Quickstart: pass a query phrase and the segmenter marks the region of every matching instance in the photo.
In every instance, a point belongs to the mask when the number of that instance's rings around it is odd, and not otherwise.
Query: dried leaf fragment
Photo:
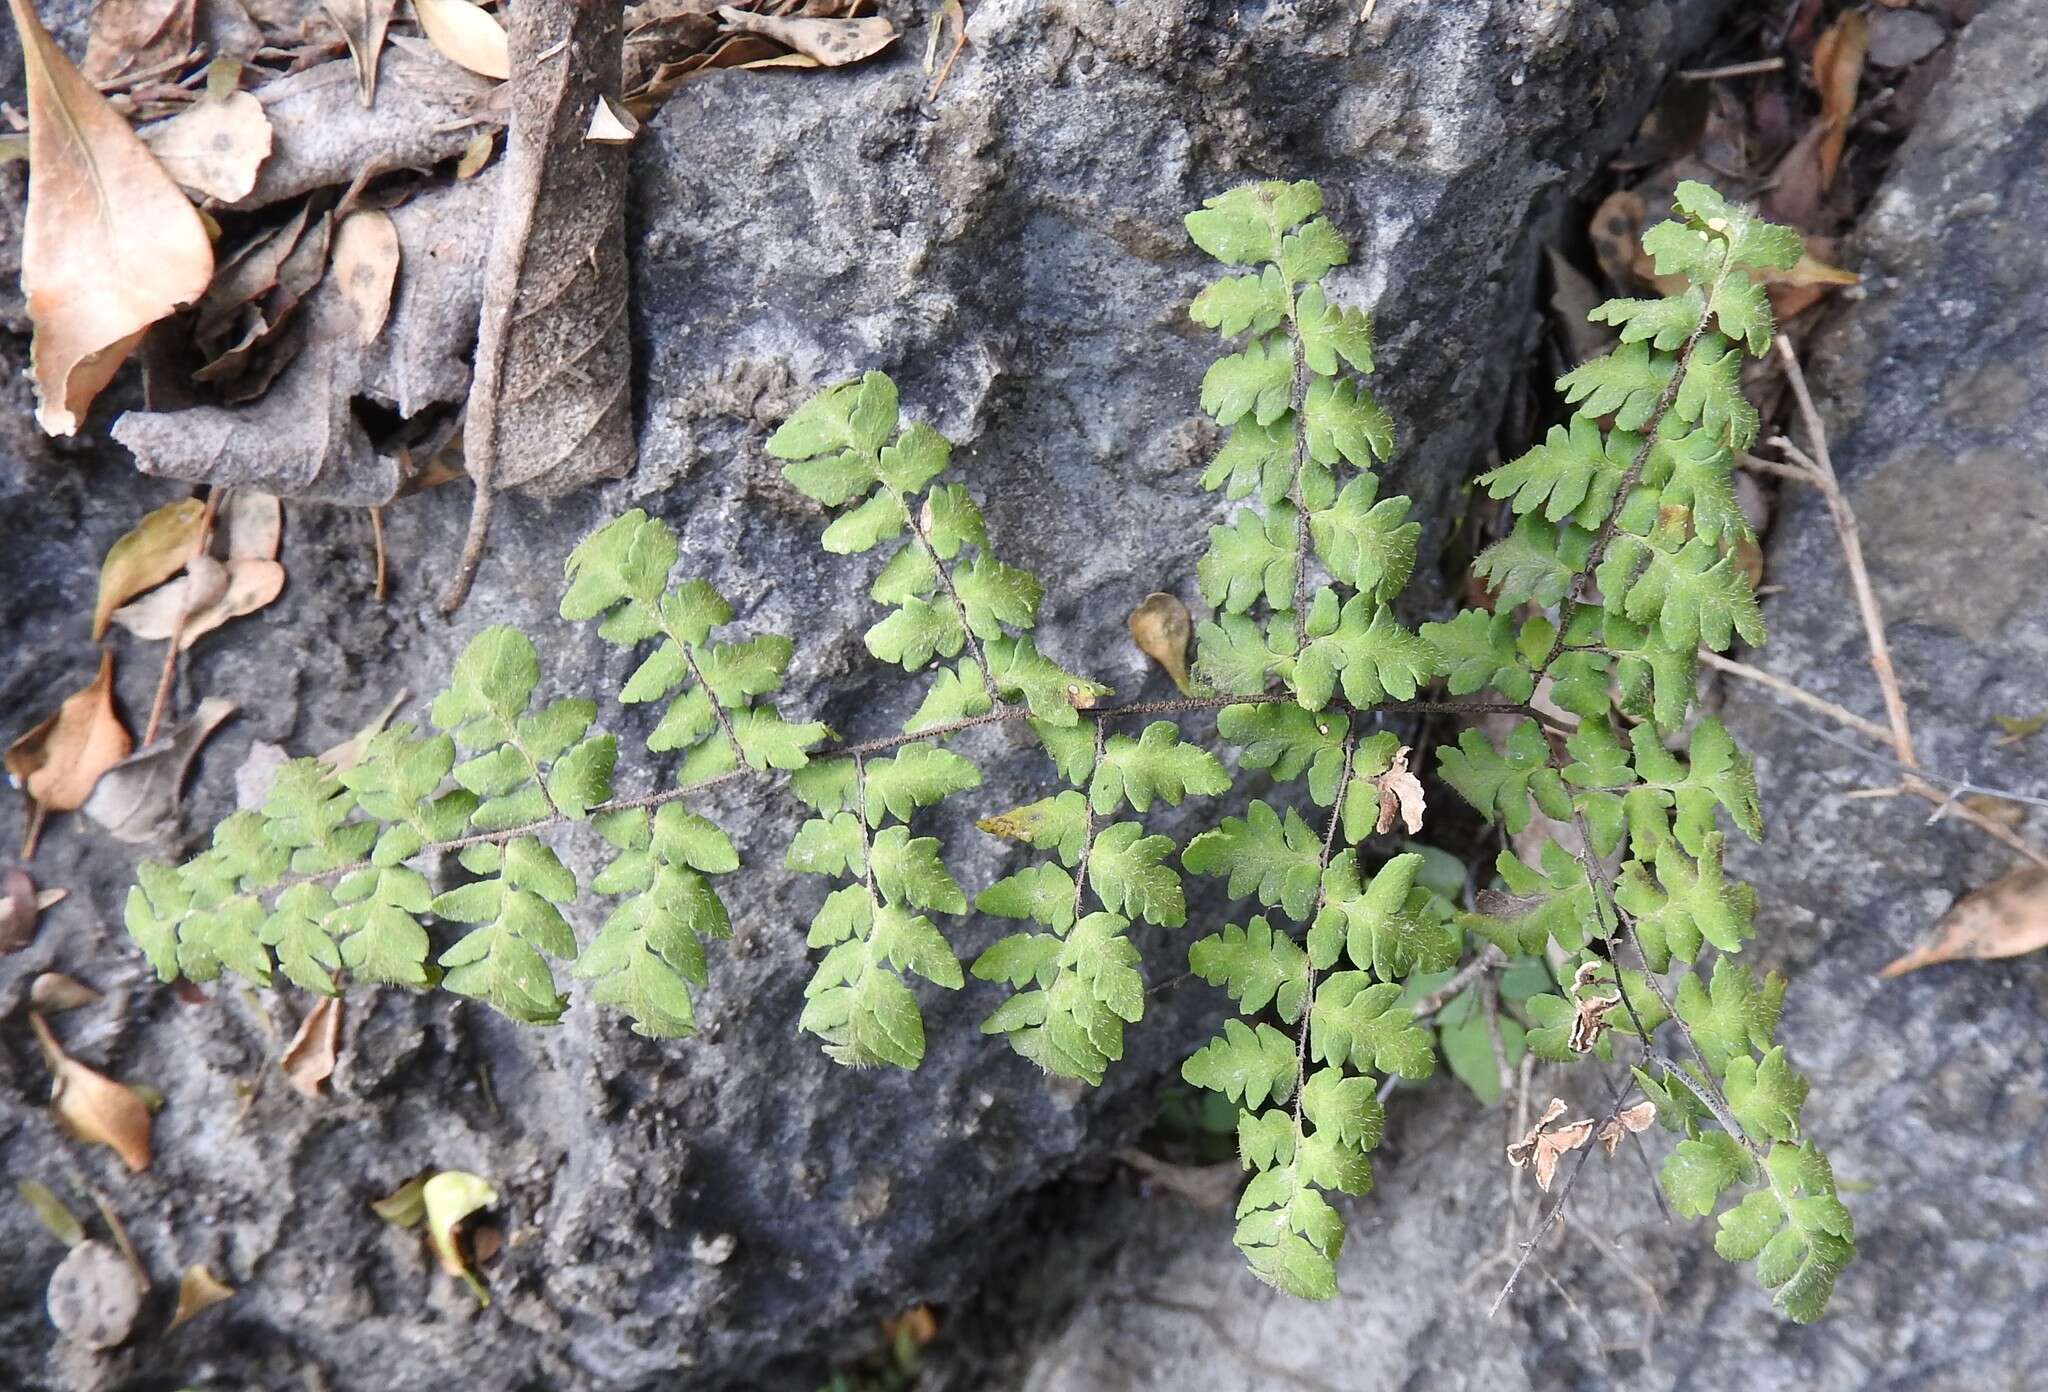
[[[507,32],[495,17],[467,0],[413,0],[413,7],[423,32],[436,50],[460,66],[481,75],[503,81],[510,77],[511,65]]]
[[[0,883],[0,926],[0,956],[21,951],[32,942],[39,911],[38,898],[32,878],[23,869],[9,869]]]
[[[202,295],[214,269],[211,243],[196,210],[137,135],[52,41],[27,0],[8,0],[24,53],[31,159],[21,258],[21,282],[34,332],[31,351],[40,426],[52,436],[75,433],[93,398],[107,384],[148,326]]]
[[[1645,1101],[1616,1114],[1601,1125],[1597,1138],[1610,1158],[1614,1155],[1625,1135],[1644,1132],[1655,1120],[1655,1103]]]
[[[131,1171],[140,1172],[149,1166],[150,1108],[134,1090],[65,1055],[39,1013],[29,1017],[53,1077],[52,1106],[60,1125],[77,1139],[113,1148]]]
[[[168,1333],[204,1311],[229,1299],[236,1293],[234,1288],[218,1280],[206,1264],[195,1264],[187,1267],[181,1278],[175,1312],[164,1332]]]
[[[308,1099],[318,1099],[322,1082],[332,1075],[336,1065],[343,1002],[337,997],[327,997],[318,1001],[304,1018],[278,1063],[293,1087]]]
[[[147,1289],[127,1259],[112,1245],[94,1238],[75,1245],[52,1274],[46,1293],[46,1309],[53,1324],[65,1338],[94,1350],[110,1349],[124,1341],[132,1331]]]
[[[601,93],[596,100],[585,136],[586,141],[610,144],[626,144],[631,142],[638,133],[640,121],[628,111],[615,107]]]
[[[1852,10],[1845,13],[1817,40],[1813,54],[1814,80],[1821,99],[1820,130],[1817,158],[1820,186],[1823,191],[1832,186],[1843,151],[1868,48],[1868,19],[1861,11]]]
[[[130,844],[145,844],[175,829],[182,784],[194,758],[215,729],[237,709],[237,703],[222,697],[205,697],[193,715],[165,735],[105,771],[81,810],[115,839]]]
[[[111,650],[103,650],[97,676],[89,685],[67,697],[56,713],[13,742],[4,756],[5,769],[27,793],[32,803],[32,824],[50,812],[72,811],[83,805],[99,775],[129,754],[133,742],[113,708],[113,662]]]
[[[459,1246],[458,1227],[471,1214],[494,1205],[499,1201],[499,1194],[485,1179],[467,1172],[444,1170],[428,1178],[421,1187],[420,1196],[427,1225],[429,1242],[443,1270],[464,1280],[482,1304],[489,1305],[488,1292],[466,1261]]]
[[[189,616],[179,641],[180,650],[189,649],[198,638],[231,620],[264,608],[278,597],[286,581],[286,569],[277,561],[254,559],[232,559],[226,563],[227,583],[219,598]]]
[[[754,33],[781,44],[810,59],[818,66],[833,67],[854,63],[878,53],[898,37],[894,25],[886,18],[847,19],[843,18],[788,18],[755,14],[729,5],[721,5],[717,12],[729,31]]]
[[[1620,993],[1608,995],[1590,989],[1601,970],[1600,963],[1589,961],[1580,966],[1574,978],[1573,997],[1576,1011],[1568,1041],[1568,1047],[1577,1053],[1585,1053],[1593,1049],[1607,1028],[1606,1012],[1621,1001]]]
[[[95,642],[104,635],[114,610],[177,573],[198,543],[205,506],[198,498],[184,498],[154,510],[110,547],[102,564],[91,634]]]
[[[91,9],[86,50],[82,66],[84,75],[95,84],[107,84],[127,73],[144,73],[162,64],[186,57],[194,43],[195,0],[100,0]]]
[[[1507,1147],[1507,1157],[1513,1168],[1520,1169],[1533,1165],[1539,1188],[1547,1193],[1550,1189],[1557,1163],[1563,1155],[1584,1145],[1591,1139],[1595,1123],[1590,1117],[1561,1126],[1552,1126],[1568,1108],[1561,1098],[1553,1098],[1538,1121],[1521,1140]]]
[[[400,260],[400,246],[396,228],[390,216],[381,210],[362,209],[343,219],[334,236],[331,273],[355,319],[357,341],[366,347],[376,340],[389,313]]]
[[[1128,620],[1130,634],[1137,647],[1160,666],[1184,695],[1192,694],[1187,657],[1187,648],[1192,635],[1192,624],[1188,608],[1178,597],[1166,592],[1154,592],[1146,597],[1131,613]]]
[[[220,99],[207,97],[167,120],[144,127],[140,134],[170,177],[187,190],[224,203],[238,202],[254,189],[260,167],[272,152],[273,132],[261,102],[250,92],[236,91]]]
[[[1378,811],[1376,834],[1384,835],[1390,831],[1398,814],[1408,834],[1412,836],[1421,833],[1425,808],[1425,796],[1422,781],[1408,768],[1408,758],[1413,749],[1404,745],[1397,750],[1389,767],[1375,782],[1378,789]]]
[[[94,1003],[102,999],[101,993],[65,974],[53,972],[45,972],[38,975],[31,985],[30,1000],[32,1008],[43,1013],[59,1013]]]
[[[192,555],[186,562],[183,574],[112,613],[111,622],[144,641],[168,641],[194,614],[214,604],[226,592],[228,576],[225,566],[209,555]]]
[[[1887,964],[1877,975],[1888,980],[1929,965],[1953,961],[1999,959],[2023,955],[2048,945],[2048,870],[2029,865],[1959,899],[1941,919],[1933,939]]]
[[[361,107],[368,108],[374,104],[379,58],[396,0],[321,0],[321,6],[341,30],[349,49],[359,82]]]

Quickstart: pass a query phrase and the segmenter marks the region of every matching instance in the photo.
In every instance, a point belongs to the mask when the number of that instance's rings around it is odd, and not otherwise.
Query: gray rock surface
[[[1195,491],[1193,466],[1213,441],[1194,406],[1210,347],[1180,312],[1205,275],[1178,222],[1198,200],[1248,176],[1321,178],[1358,257],[1337,288],[1376,308],[1404,450],[1397,476],[1440,536],[1461,479],[1482,457],[1534,296],[1526,227],[1630,130],[1659,73],[1719,12],[1703,4],[1386,5],[1364,26],[1349,1],[1249,6],[1215,0],[1107,4],[991,0],[973,7],[972,44],[934,107],[922,106],[916,30],[886,59],[838,74],[727,73],[690,86],[642,136],[635,156],[642,468],[631,480],[551,504],[504,505],[476,596],[453,623],[428,607],[453,561],[468,494],[447,487],[388,510],[393,600],[372,599],[370,527],[359,512],[290,509],[284,599],[200,644],[179,672],[178,709],[209,693],[244,703],[196,766],[187,821],[195,836],[227,808],[233,773],[258,738],[316,751],[349,734],[402,687],[430,692],[467,636],[502,620],[536,635],[552,695],[624,679],[625,659],[553,620],[561,556],[590,525],[637,501],[662,512],[747,625],[794,632],[801,647],[784,704],[856,735],[894,727],[912,693],[860,650],[867,565],[821,554],[818,512],[785,487],[759,448],[764,428],[815,385],[876,366],[899,375],[909,407],[951,433],[1004,557],[1047,574],[1046,647],[1129,696],[1164,687],[1128,644],[1124,615],[1150,589],[1192,592],[1201,533],[1221,509]],[[1143,1122],[1153,1081],[1197,1037],[1206,1001],[1164,997],[1107,1090],[1077,1095],[975,1033],[986,990],[926,1001],[932,1046],[919,1076],[839,1071],[794,1029],[807,968],[801,930],[821,891],[775,868],[799,811],[787,797],[738,794],[711,804],[751,863],[729,890],[737,939],[715,958],[699,1041],[657,1046],[581,1003],[552,1031],[528,1031],[454,999],[373,992],[351,998],[332,1099],[312,1105],[284,1088],[272,1063],[306,1001],[219,988],[194,1005],[155,985],[117,925],[130,857],[66,819],[46,836],[35,874],[73,891],[28,950],[0,964],[0,1147],[8,1174],[105,1189],[159,1282],[143,1328],[161,1328],[174,1272],[202,1260],[240,1293],[166,1341],[151,1333],[104,1357],[58,1342],[42,1316],[42,1282],[61,1254],[17,1203],[0,1204],[0,1243],[22,1256],[0,1274],[0,1382],[37,1388],[192,1387],[810,1387],[822,1353],[914,1300],[957,1298],[988,1275],[1025,1196]],[[179,494],[103,449],[48,444],[29,433],[26,384],[7,374],[0,496],[11,542],[0,554],[0,730],[26,729],[91,669],[86,621],[99,556],[144,510]],[[58,1032],[81,1058],[165,1093],[147,1174],[59,1141],[37,1103],[46,1080],[22,1018],[29,981],[54,968],[107,990],[106,1004],[62,1018]],[[508,1240],[487,1313],[363,1205],[424,1167],[468,1168],[497,1182]],[[987,809],[1039,794],[1050,771],[990,738]],[[132,723],[144,718],[159,651],[122,642],[119,690]],[[998,852],[952,833],[951,863],[970,886],[999,874]],[[1155,980],[1177,970],[1178,937],[1147,940]],[[970,953],[996,932],[971,922],[957,936]],[[17,300],[5,351],[26,358]]]
[[[1237,1263],[1225,1219],[1130,1196],[1097,1221],[1117,1246],[1062,1248],[1071,1288],[1094,1292],[1021,1378],[1029,1392],[1595,1388],[2014,1388],[2040,1386],[2048,1341],[2037,1315],[2048,1283],[2043,1072],[2048,1063],[2048,957],[1936,967],[1886,983],[1875,972],[1915,943],[1958,895],[2014,868],[2013,853],[1953,821],[1930,829],[1924,802],[1850,799],[1890,772],[1792,724],[1755,688],[1727,690],[1726,720],[1756,757],[1770,837],[1738,862],[1760,893],[1759,953],[1792,976],[1780,1037],[1814,1085],[1806,1122],[1832,1156],[1862,1243],[1824,1322],[1804,1329],[1777,1321],[1749,1275],[1712,1255],[1710,1225],[1665,1227],[1638,1165],[1594,1163],[1574,1199],[1573,1215],[1611,1243],[1648,1286],[1575,1234],[1544,1259],[1563,1291],[1531,1275],[1498,1320],[1484,1318],[1506,1268],[1486,1265],[1507,1231],[1501,1120],[1447,1087],[1392,1110],[1378,1194],[1357,1204],[1338,1303],[1310,1308],[1260,1287]],[[2048,10],[2011,0],[1979,17],[1870,212],[1850,256],[1869,287],[1812,344],[1813,377],[1883,605],[1920,752],[1927,765],[2037,797],[2048,795],[2048,746],[2036,739],[1998,748],[1991,716],[2048,710],[2048,236]],[[1836,537],[1816,497],[1789,495],[1768,556],[1770,644],[1757,659],[1773,672],[1875,719],[1883,715]],[[1598,1105],[1587,1081],[1552,1069],[1534,1091]]]

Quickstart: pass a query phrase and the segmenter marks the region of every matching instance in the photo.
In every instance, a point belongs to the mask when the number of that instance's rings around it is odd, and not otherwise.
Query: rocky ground
[[[1107,1089],[1077,1094],[975,1034],[981,996],[926,1000],[931,1049],[915,1077],[840,1071],[795,1031],[814,888],[777,869],[797,806],[735,797],[712,808],[748,858],[695,1042],[655,1045],[580,1003],[554,1031],[527,1031],[446,997],[353,997],[332,1097],[310,1104],[283,1086],[272,1063],[304,1000],[216,989],[199,1005],[156,986],[117,925],[131,854],[60,822],[36,858],[38,880],[72,888],[27,952],[0,959],[0,1152],[7,1175],[106,1190],[160,1281],[201,1260],[241,1292],[199,1323],[102,1357],[55,1340],[41,1288],[60,1251],[19,1205],[0,1206],[0,1240],[24,1256],[0,1274],[0,1381],[36,1388],[275,1387],[812,1388],[826,1360],[915,1302],[941,1303],[957,1333],[928,1358],[931,1386],[1053,1389],[1599,1385],[1606,1376],[1654,1385],[2015,1386],[2042,1350],[2025,1317],[2038,1302],[2039,964],[1944,968],[1881,987],[1870,978],[1962,889],[1994,877],[2003,853],[1910,805],[1841,799],[1884,774],[1732,692],[1728,717],[1758,756],[1777,835],[1741,868],[1761,887],[1766,949],[1799,972],[1784,1034],[1823,1096],[1809,1114],[1831,1141],[1867,1243],[1827,1325],[1791,1330],[1693,1228],[1659,1225],[1640,1170],[1595,1170],[1581,1192],[1645,1287],[1576,1233],[1549,1266],[1495,1322],[1481,1318],[1504,1232],[1499,1118],[1440,1088],[1396,1100],[1379,1195],[1358,1205],[1338,1306],[1294,1307],[1243,1277],[1223,1219],[1095,1177],[1148,1120],[1155,1085],[1210,1025],[1204,989],[1162,992]],[[553,693],[624,678],[620,657],[553,619],[559,559],[591,524],[636,502],[668,518],[745,623],[797,636],[787,705],[856,735],[893,727],[910,698],[860,651],[866,568],[819,552],[817,512],[780,484],[760,439],[810,387],[872,366],[898,376],[908,407],[950,434],[1003,557],[1048,577],[1047,648],[1127,696],[1166,689],[1123,634],[1128,609],[1153,588],[1194,596],[1193,562],[1215,509],[1190,470],[1213,442],[1194,407],[1206,351],[1178,311],[1204,274],[1178,223],[1199,198],[1253,174],[1321,179],[1357,251],[1337,288],[1373,306],[1403,451],[1393,476],[1440,538],[1528,347],[1538,226],[1631,131],[1662,75],[1717,19],[1712,4],[1381,5],[1362,26],[1354,4],[991,0],[971,7],[970,51],[932,108],[913,53],[836,74],[724,73],[685,88],[635,147],[637,475],[554,504],[508,503],[472,604],[451,622],[432,612],[469,500],[455,484],[387,510],[394,597],[375,602],[363,514],[308,506],[288,513],[285,598],[198,645],[178,689],[243,703],[195,767],[187,824],[197,833],[230,804],[233,773],[255,739],[316,751],[349,734],[402,688],[428,689],[467,636],[499,620],[535,634]],[[2048,688],[2041,414],[2042,188],[2048,37],[2033,6],[1990,5],[1854,250],[1880,277],[1822,342],[1817,375],[1932,764],[2048,793],[2039,753],[1988,750],[1989,713],[2027,713]],[[181,490],[137,476],[111,447],[54,447],[29,433],[26,385],[8,375],[0,504],[15,543],[0,553],[0,730],[12,737],[91,671],[86,622],[99,555],[139,514]],[[74,1053],[166,1094],[147,1174],[57,1140],[39,1104],[47,1079],[23,1018],[28,982],[52,968],[92,981],[109,1002],[60,1021]],[[1823,510],[1794,503],[1772,544],[1769,667],[1862,711],[1876,710]],[[485,1313],[363,1204],[426,1166],[471,1169],[498,1182],[509,1241]],[[1050,771],[997,739],[978,746],[990,811],[1039,794]],[[968,831],[947,848],[963,883],[987,883],[1004,858]],[[158,652],[121,652],[122,704],[140,723]],[[1146,940],[1153,978],[1174,974],[1179,940]],[[3,348],[18,366],[27,342],[16,302]]]

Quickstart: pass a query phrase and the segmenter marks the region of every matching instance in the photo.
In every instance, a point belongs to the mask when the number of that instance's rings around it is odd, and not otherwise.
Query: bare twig
[[[1767,687],[1793,702],[1830,717],[1836,721],[1882,742],[1890,742],[1891,731],[1885,726],[1854,713],[1836,703],[1808,692],[1786,679],[1749,664],[1724,657],[1710,649],[1703,647],[1698,652],[1699,662],[1713,670]]]
[[[1532,1235],[1519,1245],[1519,1256],[1509,1276],[1488,1311],[1489,1319],[1497,1314],[1519,1281],[1541,1242],[1560,1219],[1571,1194],[1597,1146],[1589,1141],[1581,1150],[1562,1188]],[[1621,1088],[1616,1099],[1603,1120],[1603,1126],[1614,1124],[1635,1091],[1633,1080]]]
[[[1772,57],[1747,62],[1708,68],[1684,69],[1672,74],[1678,81],[1697,82],[1763,75],[1783,70],[1786,61],[1781,57]]]
[[[375,563],[375,598],[380,604],[387,599],[387,556],[384,530],[380,507],[370,507],[369,514],[373,539]]]
[[[168,704],[184,632],[189,613],[181,611],[174,618],[152,706],[141,744],[147,746],[155,741]],[[211,543],[213,528],[225,490],[218,487],[210,487],[197,534],[190,554],[191,560],[206,555]]]
[[[1419,1021],[1439,1011],[1475,978],[1507,962],[1506,954],[1496,945],[1490,943],[1481,953],[1463,966],[1446,982],[1420,999],[1412,1009],[1413,1018]]]

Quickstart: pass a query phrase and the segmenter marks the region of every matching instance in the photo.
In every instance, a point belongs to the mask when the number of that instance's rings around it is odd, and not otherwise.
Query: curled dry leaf
[[[75,1248],[86,1240],[82,1225],[57,1195],[41,1182],[33,1179],[21,1179],[16,1186],[20,1197],[47,1230],[68,1248]]]
[[[194,44],[195,0],[99,0],[91,9],[86,50],[82,66],[85,77],[96,85],[109,84],[129,73],[141,74],[188,55]]]
[[[1997,959],[2023,955],[2048,945],[2048,870],[2030,865],[1958,900],[1941,920],[1933,939],[1892,961],[1879,972],[1880,978],[1893,978],[1923,967],[1951,961]]]
[[[1645,1132],[1655,1119],[1656,1111],[1654,1102],[1644,1101],[1616,1114],[1601,1125],[1597,1138],[1611,1159],[1626,1134]]]
[[[11,868],[0,881],[0,956],[21,951],[31,943],[34,937],[39,908],[35,887],[31,878],[24,870]]]
[[[46,1307],[52,1323],[66,1339],[97,1351],[115,1347],[128,1337],[141,1310],[146,1287],[128,1260],[111,1244],[94,1239],[76,1244],[52,1274],[47,1290]]]
[[[454,177],[459,181],[464,181],[475,177],[487,164],[495,148],[496,132],[486,130],[475,135],[465,147],[454,168]]]
[[[32,854],[36,826],[47,813],[75,810],[83,804],[101,773],[128,755],[133,742],[113,708],[113,662],[111,650],[103,650],[97,676],[88,686],[66,698],[56,713],[16,740],[5,753],[4,767],[32,801],[31,828],[24,860]]]
[[[325,997],[318,1001],[304,1018],[280,1060],[280,1067],[295,1090],[311,1100],[319,1097],[321,1084],[332,1075],[336,1065],[343,1003],[339,997]]]
[[[30,358],[38,396],[37,421],[51,435],[70,435],[149,325],[199,298],[213,274],[211,242],[197,211],[129,126],[51,40],[27,0],[8,0],[24,54],[31,158],[19,277],[34,330]]]
[[[1621,1001],[1620,993],[1606,994],[1591,989],[1602,968],[1598,962],[1589,961],[1580,966],[1574,978],[1572,994],[1576,1011],[1567,1045],[1574,1053],[1584,1053],[1593,1049],[1608,1027],[1606,1016],[1608,1010]]]
[[[443,1270],[464,1280],[482,1304],[489,1305],[489,1298],[481,1280],[470,1268],[460,1249],[458,1231],[460,1224],[473,1213],[495,1205],[499,1200],[498,1192],[485,1180],[468,1172],[442,1171],[427,1179],[421,1187],[420,1196],[427,1225],[429,1242]]]
[[[214,1277],[206,1264],[195,1264],[186,1268],[181,1278],[175,1312],[165,1330],[167,1334],[204,1311],[229,1299],[235,1294],[235,1289]]]
[[[1161,666],[1183,695],[1192,694],[1186,651],[1193,631],[1188,609],[1178,597],[1164,592],[1154,592],[1146,597],[1129,615],[1128,625],[1131,636],[1138,649]]]
[[[396,227],[388,214],[378,209],[357,210],[342,220],[334,238],[331,274],[354,317],[357,341],[366,346],[378,337],[389,313],[400,260],[400,248]]]
[[[30,1021],[53,1076],[52,1107],[59,1124],[77,1139],[110,1147],[132,1171],[140,1172],[150,1165],[151,1110],[136,1091],[65,1055],[40,1014],[31,1014]]]
[[[894,26],[887,18],[788,18],[755,14],[724,4],[717,11],[729,31],[753,33],[772,40],[811,60],[815,66],[834,67],[859,61],[883,50],[898,37]]]
[[[510,78],[511,66],[508,39],[503,27],[494,16],[465,0],[413,0],[413,7],[423,32],[434,48],[456,64],[478,74],[501,81]]]
[[[1813,74],[1821,99],[1820,130],[1817,164],[1821,190],[1832,187],[1845,144],[1868,49],[1868,18],[1858,9],[1844,13],[1818,40],[1813,51]]]
[[[156,586],[177,573],[198,544],[205,505],[197,498],[184,498],[152,511],[111,546],[102,564],[91,633],[95,642],[104,635],[113,612],[137,595]]]
[[[273,133],[262,104],[253,94],[237,90],[222,98],[205,97],[174,117],[144,127],[139,133],[170,177],[186,190],[227,204],[245,198],[255,186],[259,168],[272,151]]]
[[[1409,836],[1420,834],[1425,810],[1424,788],[1418,777],[1408,767],[1408,758],[1412,750],[1409,746],[1401,746],[1394,755],[1391,765],[1376,781],[1378,792],[1378,814],[1375,833],[1383,835],[1390,831],[1398,814]]]
[[[203,699],[194,714],[168,734],[106,770],[81,810],[115,839],[130,844],[145,844],[174,831],[184,778],[196,754],[218,725],[238,708],[234,701],[213,696]]]
[[[321,0],[321,6],[341,30],[349,49],[360,87],[360,105],[366,109],[373,105],[376,91],[379,57],[396,0]]]
[[[1568,1108],[1563,1099],[1553,1098],[1538,1121],[1521,1140],[1507,1147],[1507,1157],[1513,1168],[1520,1169],[1533,1165],[1539,1188],[1548,1193],[1557,1163],[1563,1155],[1584,1145],[1591,1139],[1595,1123],[1590,1117],[1561,1126],[1554,1125]]]
[[[38,974],[31,986],[30,1002],[33,1009],[46,1014],[58,1013],[92,1004],[102,999],[101,993],[65,974],[52,972]]]

